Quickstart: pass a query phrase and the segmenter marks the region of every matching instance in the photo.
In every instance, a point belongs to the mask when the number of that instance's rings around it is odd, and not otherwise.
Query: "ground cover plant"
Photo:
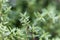
[[[0,0],[0,40],[60,40],[60,0]]]

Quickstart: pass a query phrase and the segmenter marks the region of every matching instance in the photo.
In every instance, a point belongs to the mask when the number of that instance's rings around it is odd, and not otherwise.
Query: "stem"
[[[34,25],[32,28],[32,40],[34,40],[34,33],[33,35],[34,31]]]
[[[0,17],[2,13],[2,0],[0,0]]]
[[[28,35],[28,31],[26,27],[26,40],[28,40],[27,36],[28,37],[27,33]]]

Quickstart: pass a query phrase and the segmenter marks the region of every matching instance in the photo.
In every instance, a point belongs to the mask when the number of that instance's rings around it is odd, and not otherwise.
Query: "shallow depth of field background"
[[[60,40],[60,0],[0,0],[0,40]]]

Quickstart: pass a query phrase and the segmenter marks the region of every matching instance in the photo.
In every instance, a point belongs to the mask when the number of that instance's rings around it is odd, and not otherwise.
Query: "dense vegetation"
[[[59,13],[60,9],[60,0],[0,0],[0,40],[60,40],[60,11]]]

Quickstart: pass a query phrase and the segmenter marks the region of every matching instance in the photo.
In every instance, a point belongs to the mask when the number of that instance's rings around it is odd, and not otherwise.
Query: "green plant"
[[[54,4],[57,2],[53,3],[49,3],[45,8],[44,4],[47,0],[46,1],[42,0],[37,0],[39,1],[35,0],[33,1],[34,0],[29,1],[31,0],[22,1],[24,0],[16,0],[21,2],[16,2],[18,3],[14,6],[10,5],[9,1],[7,0],[0,0],[0,40],[60,40],[60,31],[59,33],[60,29],[60,12],[56,9],[56,5]],[[26,3],[21,3],[24,2]]]

